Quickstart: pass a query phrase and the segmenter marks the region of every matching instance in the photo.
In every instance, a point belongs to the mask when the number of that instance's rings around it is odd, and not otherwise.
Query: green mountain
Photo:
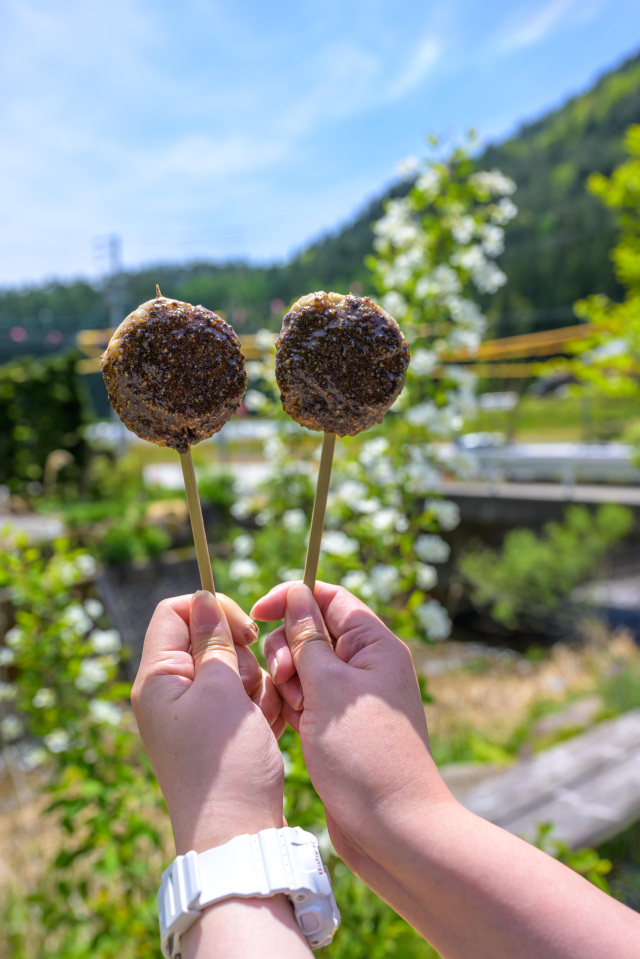
[[[519,216],[508,226],[507,245],[500,263],[509,278],[507,286],[485,303],[496,336],[567,325],[573,321],[572,302],[594,291],[617,295],[609,254],[617,233],[610,213],[584,190],[587,176],[596,169],[607,174],[623,159],[622,138],[627,125],[640,121],[640,53],[601,78],[589,91],[573,98],[558,109],[527,125],[506,141],[487,147],[478,157],[479,168],[499,167],[516,181]],[[117,285],[99,288],[86,282],[54,283],[31,288],[0,291],[0,363],[17,354],[50,352],[68,345],[77,329],[109,326],[110,303],[116,302],[121,317],[152,295],[156,282],[174,297],[193,302],[201,302],[224,313],[242,333],[267,325],[278,328],[283,304],[312,289],[351,289],[373,292],[363,259],[372,249],[371,223],[381,216],[383,200],[407,188],[399,184],[390,192],[372,202],[351,222],[314,243],[287,263],[266,267],[235,263],[200,263],[158,266],[124,274]],[[8,334],[13,326],[22,326],[28,336],[17,343]]]

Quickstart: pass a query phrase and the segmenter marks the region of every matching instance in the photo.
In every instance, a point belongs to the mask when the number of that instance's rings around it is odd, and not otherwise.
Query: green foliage
[[[576,315],[592,325],[592,335],[580,342],[572,345],[573,360],[562,365],[577,377],[581,390],[588,393],[637,398],[640,394],[640,125],[630,126],[625,138],[625,147],[628,157],[608,178],[599,173],[591,176],[588,183],[590,192],[601,200],[616,216],[620,230],[620,238],[611,255],[618,280],[625,293],[625,298],[620,302],[615,302],[601,292],[575,304]]]
[[[612,864],[609,859],[601,857],[598,851],[587,847],[572,851],[567,844],[554,838],[552,834],[554,827],[552,823],[546,823],[538,825],[538,832],[533,844],[538,848],[551,855],[606,893],[612,893],[606,876],[611,872]]]
[[[635,662],[629,663],[614,664],[614,671],[603,679],[600,685],[599,691],[605,702],[609,715],[617,715],[632,709],[640,708],[640,663]]]
[[[42,485],[61,490],[74,489],[87,462],[88,449],[81,432],[85,422],[84,400],[75,368],[77,358],[72,353],[36,361],[31,358],[24,358],[0,368],[0,483],[5,484],[13,491],[25,496],[34,495],[42,489]]]
[[[198,481],[198,491],[202,502],[216,506],[223,514],[228,515],[235,500],[235,477],[231,472],[219,469],[207,469],[197,471]]]
[[[488,608],[494,619],[511,629],[544,628],[553,619],[561,617],[568,608],[570,594],[577,585],[595,572],[596,566],[608,549],[629,532],[633,521],[631,511],[615,504],[605,504],[593,515],[586,507],[572,506],[567,509],[563,523],[546,523],[541,536],[528,529],[516,529],[507,533],[501,550],[493,550],[487,547],[469,548],[459,559],[458,568],[471,584],[473,601],[479,606]]]
[[[106,629],[101,604],[87,595],[87,578],[93,575],[96,563],[85,551],[71,549],[62,539],[47,553],[25,542],[0,556],[0,584],[8,597],[14,625],[6,634],[0,658],[9,680],[1,686],[3,704],[10,704],[0,726],[5,742],[17,741],[22,761],[27,768],[41,767],[43,787],[49,800],[44,819],[54,840],[52,852],[44,853],[42,870],[25,895],[16,890],[5,899],[0,927],[0,953],[22,959],[52,959],[59,956],[140,959],[157,952],[157,918],[155,898],[167,837],[155,824],[165,821],[161,798],[126,704],[130,687],[118,681],[120,638],[114,630]]]

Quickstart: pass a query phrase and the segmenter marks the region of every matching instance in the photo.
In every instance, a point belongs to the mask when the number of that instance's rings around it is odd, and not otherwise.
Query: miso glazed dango
[[[126,318],[115,331],[101,360],[102,371],[111,404],[124,424],[141,438],[184,454],[192,446],[218,432],[240,406],[246,387],[246,372],[239,340],[233,329],[218,315],[202,307],[164,297],[156,287],[157,297],[142,304]]]
[[[284,317],[280,336],[276,344],[276,377],[285,411],[298,423],[310,429],[324,432],[304,573],[304,583],[313,591],[315,586],[336,436],[353,436],[380,422],[402,390],[410,358],[407,343],[395,319],[368,298],[320,291],[301,297]]]
[[[115,331],[101,360],[101,367],[111,404],[124,424],[141,438],[158,445],[172,448],[179,453],[202,587],[215,594],[215,589],[191,451],[192,446],[220,431],[241,403],[246,387],[246,373],[239,340],[232,328],[218,315],[202,307],[163,297],[156,286],[156,298],[142,304],[126,318]]]
[[[284,317],[280,336],[276,345],[276,376],[284,409],[296,421],[307,428],[345,436],[352,436],[380,422],[402,390],[409,361],[409,349],[396,320],[368,298],[319,291],[300,298]]]

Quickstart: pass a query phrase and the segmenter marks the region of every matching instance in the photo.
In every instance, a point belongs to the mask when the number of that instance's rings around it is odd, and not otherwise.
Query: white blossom
[[[254,360],[245,362],[245,366],[248,378],[256,380],[266,378],[268,371],[267,364]]]
[[[94,622],[100,618],[104,612],[104,608],[101,602],[95,598],[89,598],[84,603],[84,609],[88,615]]]
[[[240,497],[232,505],[230,509],[231,514],[237,519],[244,519],[251,515],[251,503],[249,499]]]
[[[62,625],[68,627],[81,634],[85,634],[92,626],[93,622],[83,606],[77,603],[66,606],[61,622]]]
[[[432,588],[436,585],[438,577],[436,568],[429,564],[419,564],[415,566],[416,579],[416,583],[419,588],[426,591]]]
[[[460,519],[460,510],[457,504],[451,501],[434,499],[428,501],[425,505],[434,517],[442,529],[449,531],[454,529],[459,525]]]
[[[516,189],[516,184],[512,179],[506,176],[498,169],[490,171],[479,171],[472,174],[469,179],[470,183],[493,196],[505,196],[512,195]]]
[[[91,717],[96,723],[115,726],[121,723],[121,713],[115,704],[105,700],[97,699],[93,699],[89,704],[89,713]]]
[[[422,348],[420,348],[411,354],[411,363],[410,368],[415,375],[422,376],[426,376],[431,374],[437,365],[437,358],[435,352]]]
[[[404,469],[404,485],[407,491],[419,495],[423,495],[438,488],[442,479],[441,471],[433,465],[417,462],[410,462]]]
[[[373,466],[388,450],[389,444],[385,438],[381,437],[366,441],[363,445],[360,452],[360,462],[366,468]]]
[[[420,164],[419,160],[415,155],[411,155],[398,162],[396,167],[396,171],[399,177],[403,179],[413,179],[418,171]]]
[[[88,578],[92,577],[96,573],[97,565],[95,559],[90,554],[82,553],[76,557],[75,564],[77,571],[82,574],[83,577]]]
[[[501,227],[490,224],[484,224],[479,231],[481,239],[481,245],[486,255],[494,257],[499,256],[504,250],[504,231]]]
[[[400,532],[408,530],[408,522],[405,516],[397,509],[393,507],[381,508],[376,512],[371,514],[367,521],[368,524],[373,531],[379,533],[389,532],[393,530]]]
[[[44,737],[44,742],[49,751],[55,753],[60,753],[66,751],[70,744],[70,738],[67,732],[62,729],[56,729]]]
[[[381,304],[386,311],[397,320],[402,319],[406,316],[407,310],[407,303],[403,296],[395,291],[391,291],[382,297]]]
[[[417,538],[414,545],[414,550],[419,559],[425,562],[443,562],[447,560],[450,554],[450,546],[439,536],[435,534],[420,534]]]
[[[421,173],[416,182],[416,187],[425,194],[427,198],[432,198],[436,196],[439,191],[440,185],[440,176],[434,169],[430,168]]]
[[[253,579],[258,575],[259,569],[257,565],[252,559],[246,558],[239,558],[231,561],[229,565],[229,575],[236,580],[242,580]]]
[[[476,223],[472,216],[467,215],[462,217],[456,218],[451,222],[451,231],[454,238],[458,243],[463,244],[469,243],[476,233]]]
[[[0,701],[9,701],[16,698],[17,692],[16,687],[10,683],[0,682]]]
[[[93,691],[107,680],[108,676],[108,672],[104,664],[100,660],[90,658],[83,661],[81,664],[78,676],[76,679],[76,686],[83,691]]]
[[[20,737],[24,730],[23,724],[19,718],[13,714],[8,714],[0,723],[0,732],[6,742],[11,742]]]
[[[6,645],[14,649],[18,647],[26,637],[26,634],[22,628],[18,626],[13,626],[5,635],[4,640]]]
[[[0,651],[0,666],[11,665],[15,660],[15,653],[13,649],[6,648],[2,648]]]
[[[304,572],[301,568],[280,568],[277,573],[280,582],[293,582],[302,581]]]
[[[427,602],[419,605],[415,610],[415,615],[420,624],[429,638],[435,641],[446,639],[450,633],[451,627],[451,622],[445,609],[435,600],[430,600]]]
[[[367,493],[367,486],[358,480],[348,479],[336,486],[329,496],[332,503],[341,502],[353,508],[358,501],[366,497]]]
[[[91,632],[88,638],[89,642],[96,653],[101,654],[115,653],[121,648],[122,644],[120,635],[118,631],[114,629],[100,630],[98,629]]]
[[[262,328],[255,335],[255,345],[260,351],[267,352],[271,352],[275,347],[275,343],[277,338],[277,334],[270,330]]]
[[[509,199],[505,197],[492,207],[491,212],[491,218],[494,223],[500,225],[504,225],[514,219],[518,211],[516,205]]]
[[[276,434],[266,438],[263,444],[263,450],[265,458],[271,463],[279,465],[286,458],[286,446],[281,437]]]
[[[438,264],[431,273],[420,278],[416,284],[415,291],[415,295],[421,299],[429,297],[446,296],[456,294],[460,292],[462,288],[459,276],[456,271],[446,264]]]
[[[359,544],[356,540],[349,537],[342,531],[334,530],[327,530],[324,534],[322,542],[322,550],[333,555],[341,557],[347,557],[353,555],[359,551]]]
[[[360,592],[367,582],[367,577],[363,570],[350,570],[342,577],[341,584],[343,587],[351,592]]]
[[[265,395],[265,394],[258,390],[252,389],[248,389],[244,395],[244,402],[247,409],[251,412],[260,412],[269,406],[269,401]]]
[[[53,706],[55,703],[55,695],[52,689],[45,687],[41,687],[35,694],[32,700],[32,703],[35,708],[47,708]]]
[[[234,552],[240,557],[247,557],[254,551],[254,544],[253,537],[248,534],[241,534],[234,539],[233,544]]]
[[[368,581],[360,589],[361,593],[364,598],[370,599],[377,598],[383,602],[387,602],[391,600],[397,590],[400,579],[400,574],[397,568],[394,566],[383,564],[377,564],[370,570]]]
[[[299,508],[295,508],[287,511],[282,516],[281,521],[284,528],[289,532],[298,532],[306,528],[307,520],[306,516],[303,510]]]

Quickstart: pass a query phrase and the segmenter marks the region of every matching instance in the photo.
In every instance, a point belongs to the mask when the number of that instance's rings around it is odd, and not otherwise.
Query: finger
[[[271,728],[274,735],[276,739],[280,739],[280,738],[286,729],[286,723],[282,717],[280,716],[276,721]]]
[[[215,595],[205,590],[201,590],[193,594],[191,605],[189,627],[191,650],[195,668],[195,681],[204,666],[211,663],[222,663],[230,667],[238,674],[239,670],[238,661],[230,629],[222,606],[218,601]]]
[[[317,582],[314,595],[329,634],[336,639],[336,653],[342,661],[349,662],[358,650],[380,642],[398,643],[397,639],[369,607],[343,587]],[[284,617],[288,593],[297,584],[285,583],[275,587],[253,607],[252,614],[258,620],[272,621]]]
[[[290,679],[295,673],[295,668],[287,640],[284,626],[281,626],[267,636],[264,646],[264,653],[271,678],[277,683],[283,683]]]
[[[307,682],[312,682],[320,672],[337,658],[326,630],[320,610],[310,589],[303,584],[294,583],[287,593],[284,614],[286,635],[295,667],[304,690]]]
[[[260,708],[265,718],[271,727],[280,717],[282,705],[282,701],[278,691],[267,673],[261,670],[261,680],[253,696],[251,697],[253,702]]]
[[[263,676],[263,672],[253,652],[247,646],[238,646],[236,650],[239,672],[245,691],[251,699],[261,686]]]
[[[140,665],[138,673],[140,678],[150,674],[185,674],[188,678],[193,678],[193,662],[189,653],[190,641],[188,624],[191,596],[181,596],[166,599],[160,602],[155,609],[145,636]]]
[[[302,713],[294,710],[286,703],[283,703],[281,710],[281,717],[287,724],[297,732],[300,732],[300,722]]]
[[[216,595],[219,602],[222,607],[231,631],[232,638],[235,645],[248,645],[254,642],[258,639],[258,626],[244,611],[234,600],[224,594],[217,592]]]
[[[304,702],[304,696],[302,686],[298,676],[294,675],[291,679],[281,684],[277,684],[277,689],[281,699],[289,705],[293,710],[298,711],[302,710]]]

